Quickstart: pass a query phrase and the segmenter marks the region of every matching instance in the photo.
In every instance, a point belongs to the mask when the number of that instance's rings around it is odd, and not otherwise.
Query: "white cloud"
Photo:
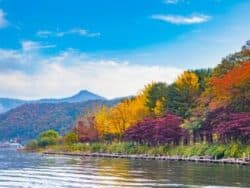
[[[7,26],[8,24],[8,22],[5,17],[6,13],[1,9],[0,10],[0,28],[3,28]]]
[[[176,4],[180,1],[178,0],[165,0],[164,2],[167,4]]]
[[[0,70],[0,96],[27,98],[57,97],[68,96],[82,89],[86,89],[94,92],[106,97],[110,98],[135,94],[147,84],[152,81],[162,81],[170,83],[174,80],[181,71],[181,70],[173,67],[150,65],[143,65],[133,64],[126,62],[121,62],[106,60],[92,60],[84,54],[69,51],[52,57],[35,57],[28,60],[34,62],[30,64],[30,69],[34,68],[31,66],[39,66],[32,73],[21,68],[14,70]],[[0,56],[0,64],[2,62]],[[19,53],[24,53],[20,51]]]
[[[173,24],[179,25],[183,25],[196,24],[207,22],[210,18],[210,16],[200,14],[200,15],[183,16],[179,15],[166,15],[159,14],[151,16],[152,19],[160,20],[166,22]]]
[[[52,32],[47,30],[41,30],[37,32],[37,34],[39,37],[43,37],[47,38],[48,36],[52,34]]]
[[[62,37],[66,35],[77,35],[87,37],[98,37],[102,34],[98,32],[96,33],[89,32],[88,30],[81,28],[73,28],[71,29],[66,31],[56,32],[45,30],[41,30],[37,32],[37,35],[40,37],[50,37],[48,36],[55,37]]]
[[[42,45],[41,43],[34,41],[28,40],[23,41],[21,43],[22,49],[24,52],[35,51],[39,50],[40,49],[49,48],[53,48],[56,46],[54,45]]]

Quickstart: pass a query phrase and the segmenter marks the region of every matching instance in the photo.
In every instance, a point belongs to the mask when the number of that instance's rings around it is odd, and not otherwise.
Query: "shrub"
[[[91,153],[92,152],[105,152],[106,150],[106,144],[98,143],[92,143],[90,146]]]
[[[78,141],[78,135],[74,132],[70,132],[68,133],[64,136],[64,140],[66,144],[71,144],[79,142]]]
[[[60,136],[60,135],[57,131],[53,130],[48,130],[46,131],[45,131],[39,134],[38,138],[41,138],[46,137],[58,139]]]
[[[59,133],[53,130],[50,130],[43,132],[39,135],[37,140],[38,142],[38,146],[43,147],[45,147],[51,145],[55,145],[60,138],[60,137]]]
[[[43,138],[39,138],[38,141],[38,146],[43,147],[49,146],[50,145],[55,145],[56,143],[55,139],[52,139],[48,137],[41,137]]]

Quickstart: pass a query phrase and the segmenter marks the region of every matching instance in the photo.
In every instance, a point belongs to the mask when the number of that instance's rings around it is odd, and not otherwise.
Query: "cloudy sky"
[[[60,97],[72,95],[82,89],[86,89],[99,94],[105,97],[110,98],[135,94],[146,84],[152,81],[163,81],[170,83],[185,69],[203,68],[212,67],[219,63],[222,57],[239,50],[246,40],[250,40],[250,1],[246,0],[138,0],[76,0],[72,1],[66,0],[17,0],[0,0],[0,97],[10,97],[28,99],[35,99],[45,97]]]

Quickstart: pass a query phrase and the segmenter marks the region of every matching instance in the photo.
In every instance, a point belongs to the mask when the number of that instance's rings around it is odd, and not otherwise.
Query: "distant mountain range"
[[[58,103],[34,103],[24,104],[5,113],[0,114],[0,141],[4,141],[12,139],[18,139],[24,143],[33,138],[37,137],[40,132],[50,129],[53,129],[63,134],[70,130],[75,123],[76,119],[80,116],[89,111],[89,110],[101,105],[112,106],[118,103],[121,99],[116,99],[114,100],[91,100],[83,102],[70,103],[66,102]]]
[[[70,103],[83,102],[91,100],[106,100],[105,98],[93,93],[86,90],[82,90],[78,93],[70,97],[59,99],[49,99],[31,100],[25,100],[6,98],[0,98],[0,113],[3,113],[15,108],[24,104],[40,104],[47,103],[51,104],[62,103]]]
[[[29,140],[36,137],[40,132],[50,129],[56,130],[63,134],[71,129],[75,122],[77,118],[82,115],[86,112],[101,105],[112,106],[118,103],[122,98],[112,100],[108,100],[96,94],[90,92],[86,90],[83,90],[78,93],[70,97],[59,99],[51,99],[29,100],[24,100],[4,98],[0,98],[0,141],[4,141],[12,139],[18,139],[25,143]]]

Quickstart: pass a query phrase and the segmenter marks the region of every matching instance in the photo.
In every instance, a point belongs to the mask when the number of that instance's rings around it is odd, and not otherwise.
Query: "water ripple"
[[[17,153],[0,151],[0,188],[5,187],[14,188],[18,187],[25,188],[34,188],[39,187],[43,188],[72,187],[84,187],[88,188],[103,187],[111,188],[116,187],[198,187],[249,187],[250,183],[250,169],[247,167],[240,167],[228,165],[222,166],[198,164],[180,163],[161,161],[147,161],[120,159],[88,158],[61,156],[55,156]]]

